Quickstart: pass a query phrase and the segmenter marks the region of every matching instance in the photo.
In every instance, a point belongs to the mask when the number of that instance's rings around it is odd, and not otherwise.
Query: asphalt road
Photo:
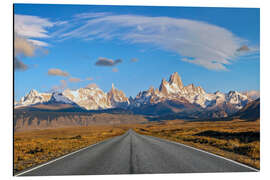
[[[153,137],[138,134],[131,130],[129,131],[123,135],[122,135],[89,147],[61,158],[42,165],[18,174],[18,175],[23,176],[71,175],[86,175],[109,174],[126,174],[177,173],[222,172],[251,172],[256,170],[230,160],[219,157],[184,145]]]

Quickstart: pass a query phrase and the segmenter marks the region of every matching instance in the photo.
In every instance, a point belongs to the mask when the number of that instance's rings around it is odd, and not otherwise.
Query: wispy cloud
[[[114,65],[118,64],[122,62],[122,59],[118,59],[114,61],[114,60],[102,57],[99,57],[95,64],[97,66],[116,66]]]
[[[37,49],[41,49],[42,51],[40,52],[49,52],[44,50],[43,51],[42,47],[47,47],[49,44],[39,39],[49,38],[50,37],[46,28],[50,28],[50,27],[54,26],[54,24],[48,20],[44,18],[42,18],[35,16],[23,15],[15,14],[14,17],[14,34],[15,32],[14,45],[15,55],[14,60],[15,66],[15,70],[24,70],[28,69],[28,66],[24,64],[21,60],[22,57],[27,56],[25,57],[30,57],[34,56]]]
[[[237,36],[227,29],[222,27],[205,22],[186,19],[166,17],[155,17],[126,14],[119,15],[103,12],[97,13],[83,13],[74,15],[70,20],[53,22],[48,19],[35,16],[19,15],[15,15],[15,33],[22,37],[26,38],[30,42],[36,46],[43,47],[50,46],[44,39],[51,38],[62,41],[72,38],[78,38],[87,41],[100,39],[105,40],[116,40],[131,44],[135,43],[144,44],[149,44],[160,49],[177,53],[182,61],[198,65],[211,70],[227,70],[228,66],[234,62],[239,56],[259,52],[258,48],[251,49],[248,41]],[[95,64],[99,66],[113,66],[122,61],[120,60],[115,61],[105,58],[100,58]],[[48,31],[53,27],[58,27],[52,32]]]
[[[79,38],[92,40],[97,39],[115,39],[131,43],[145,43],[150,44],[162,49],[178,53],[183,61],[195,64],[213,70],[227,70],[226,66],[232,63],[238,56],[237,52],[243,45],[247,41],[236,36],[231,32],[225,28],[199,21],[166,17],[151,17],[135,15],[116,15],[104,13],[84,13],[76,15],[77,20],[81,23],[76,28],[68,29],[58,37],[63,38]]]
[[[47,29],[52,27],[59,22],[55,23],[52,22],[45,18],[43,18],[36,16],[25,15],[15,14],[14,19],[14,28],[15,34],[28,40],[29,41],[31,41],[34,45],[39,46],[47,46],[49,45],[45,42],[38,39],[43,39],[48,38],[50,37],[49,33]]]
[[[69,75],[69,73],[64,71],[60,69],[54,68],[48,70],[48,75],[55,76],[61,76],[68,77]]]
[[[71,77],[70,79],[69,77],[69,82],[74,83],[80,82],[83,81],[79,78],[77,78]]]

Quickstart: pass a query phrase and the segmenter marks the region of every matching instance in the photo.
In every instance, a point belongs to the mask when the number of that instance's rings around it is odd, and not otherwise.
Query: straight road
[[[177,143],[154,137],[146,136],[138,134],[131,130],[129,130],[125,134],[100,143],[71,154],[57,160],[47,163],[43,165],[18,174],[20,176],[39,176],[62,175],[87,175],[110,174],[130,174],[173,173],[188,173],[221,172],[251,172],[257,170],[236,162],[205,152]]]

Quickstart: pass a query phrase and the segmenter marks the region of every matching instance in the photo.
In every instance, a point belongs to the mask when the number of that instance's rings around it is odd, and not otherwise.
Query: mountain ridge
[[[254,101],[246,94],[235,91],[230,91],[227,93],[223,93],[218,91],[214,93],[207,93],[202,87],[191,84],[184,86],[180,76],[177,72],[176,72],[169,76],[169,81],[163,78],[159,87],[160,88],[155,89],[151,87],[147,90],[139,92],[136,97],[127,98],[124,92],[117,89],[113,83],[110,91],[106,93],[102,91],[99,87],[87,87],[74,90],[67,89],[60,93],[40,93],[35,90],[32,90],[17,103],[15,103],[15,108],[21,107],[32,106],[36,104],[46,104],[50,103],[53,104],[55,99],[55,94],[61,103],[73,105],[75,107],[80,107],[86,110],[101,110],[117,108],[132,110],[136,113],[153,115],[185,112],[185,113],[197,111],[198,113],[203,112],[219,112],[212,116],[215,117],[225,117],[242,109],[247,104]]]

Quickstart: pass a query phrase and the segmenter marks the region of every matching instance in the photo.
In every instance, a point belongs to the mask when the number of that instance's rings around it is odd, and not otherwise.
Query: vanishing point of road
[[[223,158],[182,144],[169,141],[154,137],[137,134],[136,132],[129,130],[124,134],[91,146],[84,148],[80,150],[44,164],[17,174],[20,176],[42,176],[65,175],[87,175],[110,174],[140,174],[163,173],[194,173],[217,172],[252,172],[257,170],[252,168],[228,159]]]

